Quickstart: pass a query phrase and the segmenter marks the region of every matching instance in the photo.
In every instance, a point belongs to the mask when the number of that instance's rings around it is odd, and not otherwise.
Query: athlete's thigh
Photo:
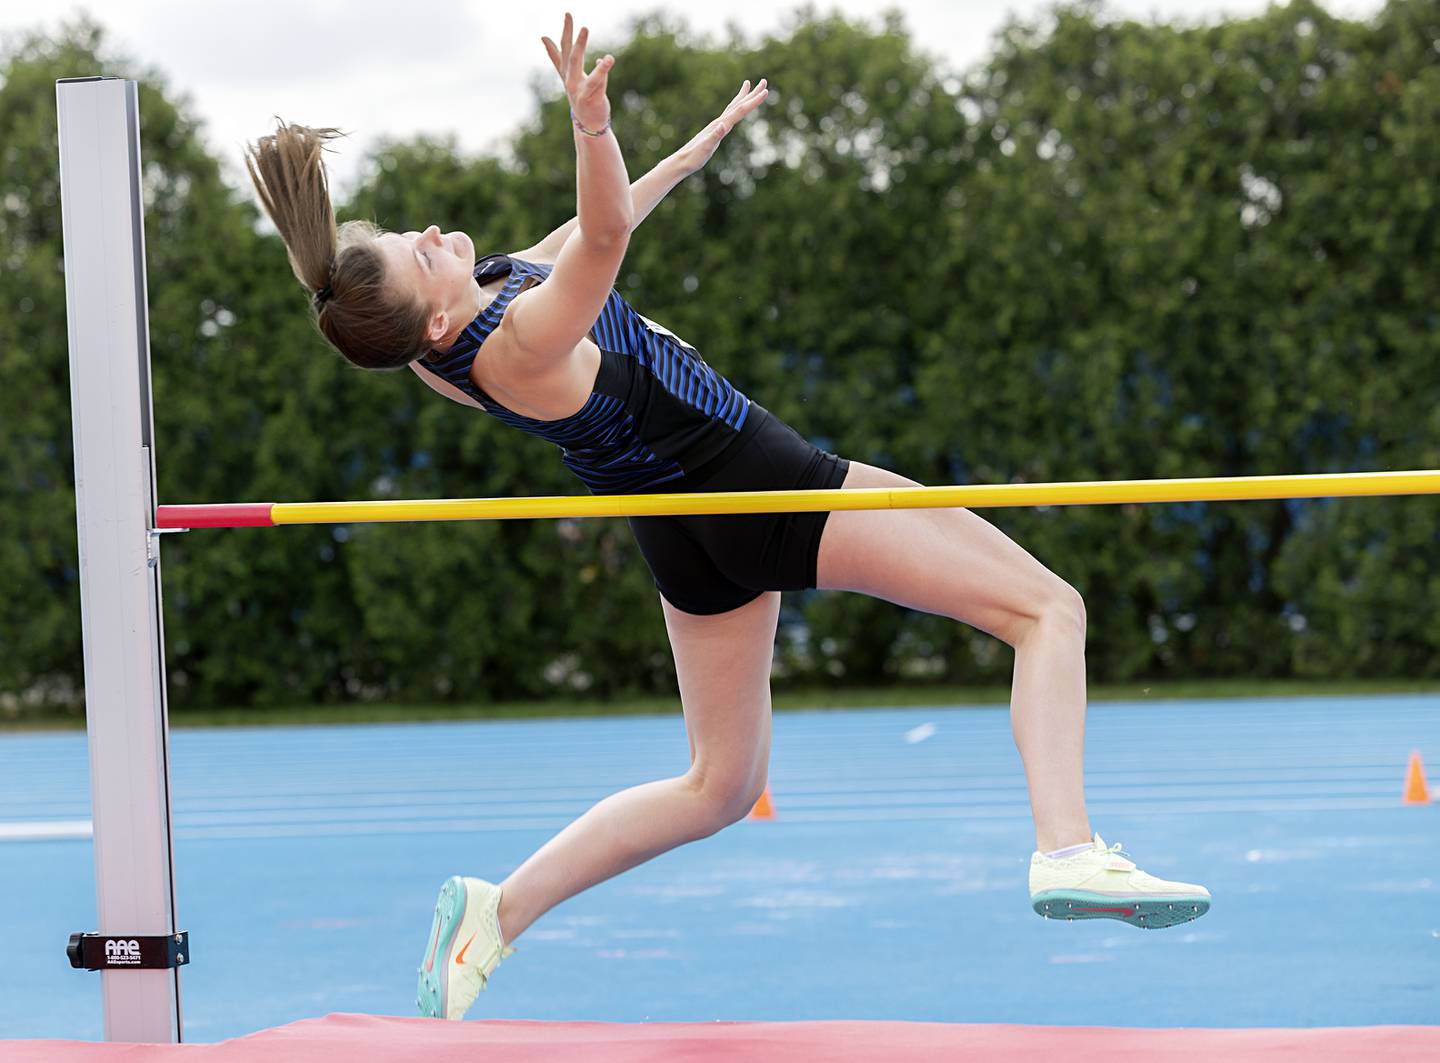
[[[1017,633],[1053,601],[1076,598],[1073,590],[1000,530],[967,509],[938,509],[843,511],[830,513],[821,539],[817,567],[818,585],[823,588],[858,591],[916,609],[955,618],[1012,643]],[[914,481],[883,469],[852,460],[843,489],[920,486]]]
[[[768,591],[739,608],[717,615],[696,615],[682,612],[661,598],[676,668],[692,759],[701,774],[714,773],[734,784],[748,777],[763,780],[768,761],[771,727],[770,675],[781,594]]]

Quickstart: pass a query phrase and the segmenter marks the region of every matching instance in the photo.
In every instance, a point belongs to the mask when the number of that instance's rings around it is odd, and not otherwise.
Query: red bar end
[[[244,503],[239,504],[183,505],[163,505],[157,507],[156,527],[182,529],[275,526],[272,517],[273,503]]]

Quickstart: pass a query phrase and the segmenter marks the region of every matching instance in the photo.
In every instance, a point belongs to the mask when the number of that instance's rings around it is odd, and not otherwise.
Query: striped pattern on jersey
[[[543,283],[553,267],[493,254],[477,262],[474,273],[480,284],[510,274],[499,295],[465,328],[451,349],[419,364],[476,400],[486,412],[511,426],[559,445],[564,463],[595,493],[638,492],[680,477],[717,455],[738,435],[748,415],[750,401],[702,359],[694,348],[661,326],[640,315],[613,288],[589,334],[603,354],[594,390],[578,413],[556,421],[540,421],[510,411],[478,387],[469,375],[475,356],[529,277]]]

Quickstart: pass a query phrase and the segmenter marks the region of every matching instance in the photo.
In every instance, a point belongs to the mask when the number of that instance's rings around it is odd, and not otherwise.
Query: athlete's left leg
[[[686,614],[661,599],[674,658],[690,750],[690,766],[685,775],[641,784],[605,798],[550,840],[504,881],[498,914],[505,941],[511,941],[548,909],[585,889],[686,842],[706,837],[745,817],[766,783],[771,729],[770,671],[781,595],[772,591],[723,614],[703,615]]]
[[[832,511],[825,525],[818,557],[818,586],[855,591],[968,623],[1010,644],[1015,652],[1011,710],[1013,734],[1025,767],[1039,851],[1048,852],[1091,840],[1083,789],[1083,756],[1086,689],[1084,650],[1086,619],[1082,598],[1075,590],[992,525],[966,509]],[[914,481],[883,469],[852,461],[843,488],[919,486]]]

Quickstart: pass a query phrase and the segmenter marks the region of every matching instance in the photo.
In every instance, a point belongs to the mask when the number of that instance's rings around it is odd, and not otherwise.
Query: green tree
[[[644,18],[616,43],[616,130],[636,177],[712,118],[744,77],[769,76],[772,98],[657,209],[633,239],[618,286],[638,308],[684,335],[743,390],[827,448],[934,483],[1168,477],[1435,467],[1437,218],[1440,2],[1395,0],[1367,24],[1338,19],[1306,0],[1253,17],[1194,27],[1136,23],[1082,2],[1006,26],[985,64],[963,76],[919,51],[894,13],[873,26],[806,10],[766,40],[698,37],[668,18]],[[140,80],[159,485],[164,500],[209,501],[562,494],[580,492],[550,446],[436,397],[410,376],[354,372],[317,337],[277,236],[263,229],[249,189],[227,188],[161,75],[110,53],[97,26],[81,19],[52,40],[32,34],[0,56],[0,221],[5,256],[0,323],[0,509],[0,691],[69,698],[82,683],[53,81],[102,71]],[[673,690],[674,679],[655,593],[623,521],[245,529],[171,537],[165,551],[167,653],[176,705],[297,703],[361,698],[434,699]],[[985,515],[1087,596],[1091,677],[1432,675],[1440,633],[1427,608],[1440,558],[1429,499],[1000,510]],[[341,217],[370,217],[396,232],[434,222],[471,233],[484,251],[525,247],[574,213],[574,156],[563,100],[544,91],[502,158],[464,158],[452,140],[419,137],[380,145]],[[793,682],[932,678],[1003,681],[1011,655],[988,634],[858,597],[799,594],[786,599],[779,664]]]

